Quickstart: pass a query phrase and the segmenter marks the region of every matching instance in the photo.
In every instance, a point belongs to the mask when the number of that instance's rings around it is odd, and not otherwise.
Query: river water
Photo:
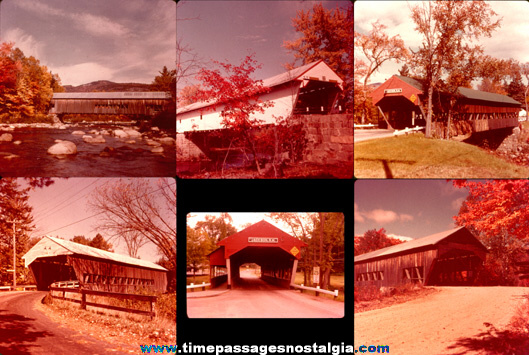
[[[118,138],[111,135],[104,135],[106,143],[87,143],[83,141],[82,135],[73,135],[72,132],[81,130],[93,136],[90,131],[122,129],[124,125],[104,124],[77,124],[67,125],[67,129],[61,129],[50,126],[42,127],[15,125],[14,130],[5,130],[6,126],[0,127],[0,134],[9,133],[13,135],[13,142],[0,142],[0,176],[7,177],[118,177],[149,177],[176,176],[176,149],[174,144],[163,144],[164,153],[152,153],[153,146],[149,146],[144,139],[137,138]],[[78,153],[61,159],[47,153],[48,148],[55,144],[56,139],[71,141],[76,144]],[[159,131],[151,131],[142,136],[155,138],[168,135],[174,138],[174,133]],[[100,155],[105,149],[112,152]],[[137,143],[126,142],[132,139]],[[15,141],[22,141],[17,146]]]

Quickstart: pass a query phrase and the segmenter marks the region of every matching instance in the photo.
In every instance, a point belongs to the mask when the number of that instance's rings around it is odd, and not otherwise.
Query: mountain
[[[67,85],[62,86],[65,88],[65,92],[112,92],[151,91],[151,84],[135,83],[117,83],[109,81],[101,80],[77,86]]]

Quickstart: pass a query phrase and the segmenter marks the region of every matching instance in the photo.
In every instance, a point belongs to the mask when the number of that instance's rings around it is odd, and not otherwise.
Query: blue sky
[[[255,79],[264,79],[284,72],[283,64],[294,60],[294,56],[282,47],[283,41],[295,40],[298,36],[292,25],[291,19],[297,17],[297,11],[309,11],[318,1],[299,1],[295,0],[277,1],[273,0],[259,1],[192,1],[180,1],[177,10],[177,37],[190,47],[207,65],[212,59],[237,65],[251,52],[255,52],[255,59],[264,66],[253,74]],[[353,4],[347,0],[339,1],[322,1],[323,6],[327,9],[345,8]]]
[[[459,211],[461,204],[468,194],[465,189],[455,188],[452,183],[445,180],[415,180],[356,180],[354,188],[354,235],[363,235],[367,230],[385,228],[387,233],[405,237],[418,238],[451,229],[456,227],[453,218]]]
[[[58,73],[64,85],[78,85],[98,80],[107,80],[119,82],[132,82],[151,83],[163,66],[174,68],[176,61],[176,3],[171,0],[5,0],[1,2],[0,22],[1,41],[13,42],[28,56],[33,55],[54,73]]]

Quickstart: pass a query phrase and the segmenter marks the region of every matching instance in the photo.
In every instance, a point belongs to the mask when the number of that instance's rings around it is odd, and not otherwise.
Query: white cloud
[[[70,15],[70,16],[75,22],[78,27],[83,30],[94,35],[103,36],[121,37],[127,35],[129,31],[125,27],[118,23],[114,22],[108,18],[89,14],[83,14],[78,13]]]
[[[414,239],[410,237],[397,235],[393,234],[387,234],[388,237],[396,239],[403,241],[409,241],[414,240]]]
[[[7,42],[14,42],[15,46],[22,50],[22,51],[26,57],[33,56],[38,59],[42,62],[43,60],[42,55],[42,51],[43,45],[37,41],[34,37],[29,34],[25,33],[22,29],[18,28],[13,29],[9,30],[4,34],[3,40]]]
[[[381,224],[390,223],[399,221],[402,222],[409,222],[414,220],[414,216],[407,214],[400,214],[396,212],[390,210],[378,209],[371,210],[366,212],[360,211],[357,204],[355,204],[355,212],[354,210],[355,221],[359,222],[363,222],[367,219],[375,222]]]
[[[69,66],[55,67],[49,67],[55,73],[59,73],[62,85],[79,85],[99,80],[113,80],[113,77],[115,70],[101,65],[97,63],[89,62]]]
[[[463,201],[467,198],[461,197],[452,201],[451,206],[452,209],[457,211],[461,208]]]
[[[358,208],[358,206],[355,202],[354,204],[354,217],[355,221],[360,222],[364,222],[365,220],[362,215]]]

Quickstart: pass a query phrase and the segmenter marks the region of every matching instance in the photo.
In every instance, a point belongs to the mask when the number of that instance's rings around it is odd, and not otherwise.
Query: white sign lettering
[[[252,237],[248,237],[248,242],[251,243],[278,243],[278,238],[264,238]]]
[[[402,93],[402,88],[397,88],[393,89],[386,89],[385,88],[384,93],[388,94],[397,93]]]

